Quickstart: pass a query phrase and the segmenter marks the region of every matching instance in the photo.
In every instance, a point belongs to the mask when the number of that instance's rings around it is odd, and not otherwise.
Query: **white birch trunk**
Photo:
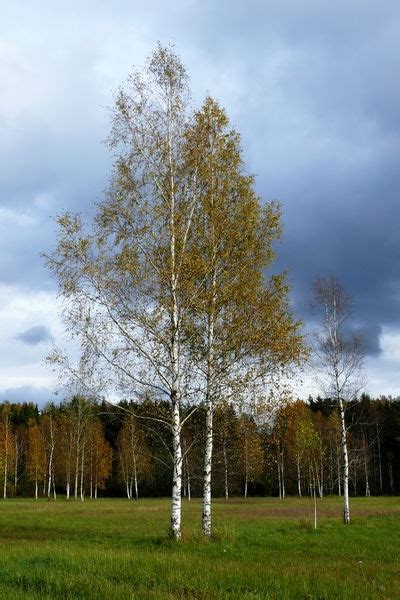
[[[4,477],[3,494],[3,498],[6,499],[7,497],[7,490],[8,468],[8,417],[6,417],[5,428],[5,445],[4,466]]]
[[[49,459],[48,470],[48,476],[47,491],[47,495],[49,499],[51,495],[52,472],[53,466],[53,444],[51,444]]]
[[[93,450],[91,448],[90,455],[90,499],[94,498],[93,497],[93,457],[92,459],[93,454]]]
[[[229,498],[228,474],[228,465],[226,447],[225,442],[224,440],[223,447],[224,468],[224,485],[225,499],[228,500]]]
[[[281,484],[282,494],[282,498],[285,498],[285,487],[284,468],[284,452],[282,448],[281,457]]]
[[[16,432],[14,437],[15,445],[15,452],[14,473],[14,497],[18,496],[17,495],[18,474],[19,454],[19,446],[18,441],[17,434]]]
[[[187,495],[188,501],[191,501],[191,481],[190,476],[188,473],[187,486]]]
[[[341,423],[341,439],[343,462],[343,501],[344,499],[343,508],[343,520],[346,525],[350,523],[349,489],[349,466],[347,444],[346,430],[345,419],[345,414],[343,400],[339,398],[340,421]]]
[[[316,490],[315,479],[314,482],[314,487],[313,485],[314,491],[313,495],[314,503],[314,528],[316,531],[317,527],[317,503],[316,494]]]
[[[383,485],[382,470],[381,451],[380,434],[379,430],[378,423],[376,423],[377,437],[378,460],[379,474],[379,478],[380,492],[382,495],[383,491]]]
[[[137,471],[136,456],[134,455],[133,465],[134,467],[134,482],[135,492],[135,496],[136,502],[138,499],[138,482]]]
[[[365,496],[368,497],[370,496],[369,475],[368,472],[367,449],[367,443],[364,437],[364,460],[365,480]]]
[[[81,468],[80,487],[80,498],[83,503],[84,499],[84,449],[82,449],[81,462]]]
[[[280,451],[278,451],[277,456],[277,464],[278,480],[279,498],[280,499],[282,499],[282,494],[281,475],[280,454]]]
[[[172,426],[173,448],[173,475],[172,492],[171,515],[171,532],[173,537],[178,541],[181,537],[181,511],[182,471],[182,458],[181,441],[180,432],[181,434],[180,417],[179,405],[173,396],[172,407],[173,414]]]
[[[298,495],[300,499],[302,497],[301,480],[300,463],[299,456],[297,459],[297,473],[298,491]]]
[[[206,422],[206,434],[204,456],[204,468],[203,491],[203,513],[202,517],[203,523],[203,533],[207,536],[211,536],[212,525],[211,516],[211,480],[212,458],[213,436],[213,411],[211,398],[209,398],[207,403]]]
[[[78,492],[79,472],[79,443],[77,443],[76,448],[75,472],[74,491],[74,497],[76,501],[78,497]]]

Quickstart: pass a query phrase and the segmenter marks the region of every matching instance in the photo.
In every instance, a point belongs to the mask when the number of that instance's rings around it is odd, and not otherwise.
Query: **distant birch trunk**
[[[281,468],[281,481],[282,499],[285,498],[285,481],[284,462],[284,452],[282,448],[281,455],[281,464],[280,462]]]
[[[279,499],[282,499],[282,490],[281,475],[280,456],[280,452],[278,448],[277,455],[277,465],[278,485],[278,491]]]
[[[313,492],[314,510],[314,528],[316,531],[317,527],[317,507],[316,488],[316,483],[314,478],[313,487]]]
[[[187,495],[188,501],[191,501],[191,482],[190,473],[188,469],[187,472]]]
[[[228,466],[227,455],[226,446],[226,442],[224,439],[223,445],[223,449],[224,469],[224,489],[225,499],[228,500],[229,498],[228,474]]]
[[[91,445],[90,450],[90,479],[89,483],[90,489],[90,499],[94,498],[93,497],[93,448]]]
[[[300,462],[300,459],[298,455],[297,458],[297,475],[298,491],[298,495],[300,499],[302,497],[301,482]]]
[[[133,464],[134,468],[134,481],[135,493],[135,497],[136,501],[137,501],[139,497],[138,492],[138,481],[137,468],[136,457],[134,456]]]
[[[338,456],[337,461],[337,471],[338,489],[338,495],[340,498],[342,494],[341,481],[341,469],[340,460]]]
[[[370,492],[369,480],[368,465],[368,455],[367,457],[368,448],[367,441],[365,435],[363,437],[364,452],[363,453],[364,462],[365,484],[365,496],[368,497],[371,495]]]
[[[77,437],[76,447],[75,468],[74,489],[74,499],[77,500],[78,498],[78,493],[79,473],[79,460],[80,456],[79,449],[79,442]]]
[[[82,448],[81,459],[81,465],[80,484],[80,498],[83,503],[84,500],[84,459],[85,453],[84,448]]]
[[[47,485],[47,496],[50,500],[52,485],[53,489],[54,498],[56,498],[56,494],[54,478],[54,462],[55,440],[54,421],[52,416],[49,414],[48,423],[49,428],[48,431],[48,438],[49,436],[48,445],[49,453],[48,462]]]
[[[20,447],[18,442],[17,431],[14,435],[14,450],[15,454],[14,467],[14,497],[18,496],[17,495],[18,474],[19,458],[19,453]]]
[[[378,458],[379,478],[379,482],[380,492],[382,495],[383,491],[383,486],[382,467],[381,452],[380,431],[378,425],[378,421],[376,424],[377,440]]]
[[[7,414],[5,420],[4,443],[5,447],[4,456],[4,469],[3,474],[4,478],[3,491],[3,498],[6,499],[7,497],[7,490],[8,468],[8,456],[9,434],[9,419]]]

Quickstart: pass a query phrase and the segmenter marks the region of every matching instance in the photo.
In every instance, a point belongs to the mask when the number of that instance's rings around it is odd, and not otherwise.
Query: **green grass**
[[[141,500],[137,503],[126,500],[103,500],[79,502],[60,500],[55,502],[26,500],[8,500],[0,503],[0,599],[94,599],[121,600],[135,598],[184,598],[211,599],[216,598],[265,599],[400,599],[400,501],[396,498],[353,499],[351,504],[353,523],[348,527],[341,524],[341,499],[328,498],[318,502],[319,528],[315,532],[311,526],[313,508],[310,499],[261,499],[214,501],[215,538],[207,543],[200,535],[201,506],[199,501],[184,502],[184,536],[181,543],[173,543],[167,536],[169,504],[168,500]]]

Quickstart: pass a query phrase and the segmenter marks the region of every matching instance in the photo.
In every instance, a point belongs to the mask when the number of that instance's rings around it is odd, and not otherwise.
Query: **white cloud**
[[[53,387],[56,382],[55,377],[43,363],[46,354],[49,350],[50,345],[28,346],[17,339],[20,334],[33,326],[45,326],[55,338],[61,339],[63,329],[57,313],[57,299],[54,293],[46,292],[35,292],[20,286],[12,286],[0,285],[0,390],[24,386],[43,387]]]
[[[368,358],[365,365],[368,379],[366,385],[366,389],[372,396],[387,395],[391,395],[395,397],[400,395],[400,387],[399,383],[400,369],[400,330],[384,327],[382,331],[381,340],[380,339],[382,352],[379,356]]]

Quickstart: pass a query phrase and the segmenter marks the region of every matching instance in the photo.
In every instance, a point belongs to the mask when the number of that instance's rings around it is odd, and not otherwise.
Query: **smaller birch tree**
[[[43,483],[45,475],[47,461],[43,437],[40,426],[34,419],[30,419],[28,424],[27,435],[27,462],[26,466],[27,470],[27,479],[34,484],[35,493],[34,491],[35,500],[38,499],[39,493],[39,485]]]
[[[352,313],[352,299],[344,290],[337,278],[332,276],[316,279],[314,286],[314,294],[313,305],[321,317],[321,327],[314,340],[314,365],[318,371],[320,384],[326,396],[332,398],[336,404],[339,413],[341,432],[342,471],[343,491],[343,519],[345,524],[350,524],[349,485],[349,457],[347,436],[348,432],[346,421],[346,407],[349,401],[354,400],[362,387],[361,376],[364,355],[361,337],[347,333],[346,329]]]
[[[134,416],[130,415],[125,418],[122,428],[119,434],[117,443],[121,475],[124,482],[128,499],[134,499],[138,500],[139,496],[138,484],[141,479],[149,474],[151,465],[150,458],[145,441],[144,435]]]

